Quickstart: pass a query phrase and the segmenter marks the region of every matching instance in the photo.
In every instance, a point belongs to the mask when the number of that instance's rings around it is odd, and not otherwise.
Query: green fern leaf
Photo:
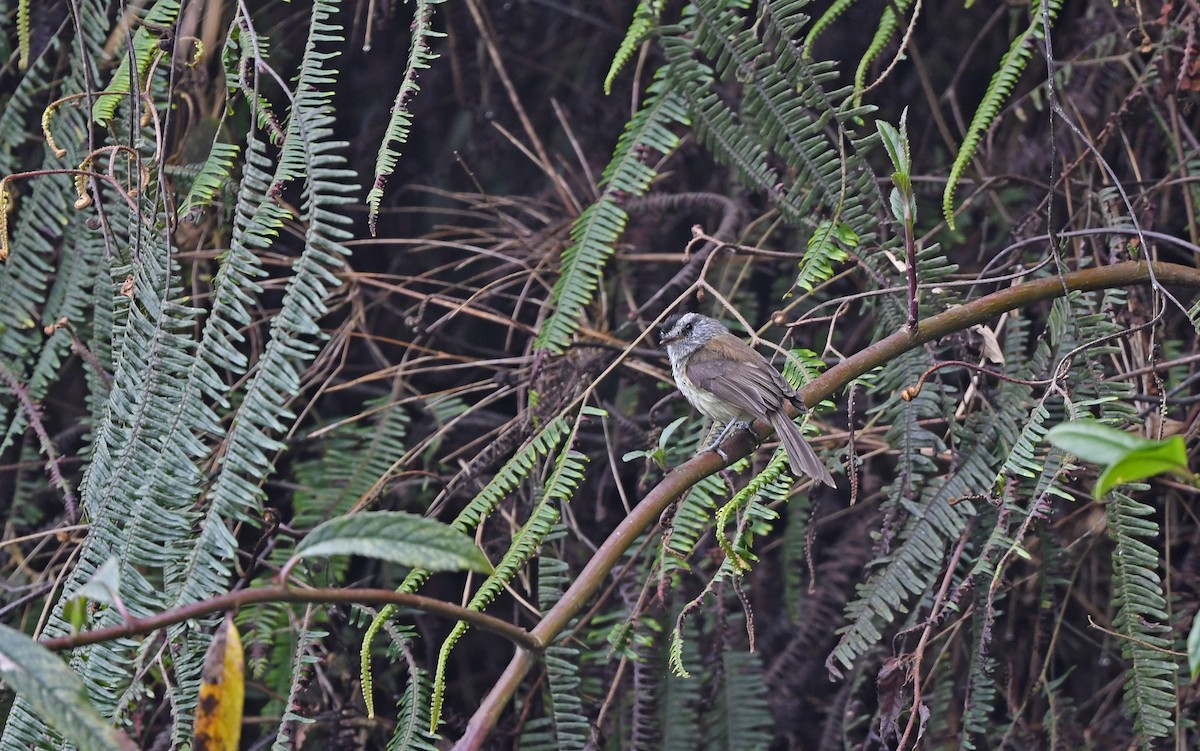
[[[645,158],[648,152],[671,153],[678,145],[679,139],[670,129],[671,125],[687,123],[687,118],[681,103],[662,76],[649,88],[647,99],[636,115],[629,121],[603,174],[604,191],[598,200],[584,211],[573,225],[570,234],[572,245],[563,253],[561,270],[547,306],[551,311],[538,334],[534,347],[561,354],[580,325],[584,311],[599,283],[604,266],[626,225],[627,213],[619,204],[620,200],[644,194],[656,174]]]
[[[962,144],[952,166],[943,195],[943,212],[949,226],[954,229],[954,192],[985,134],[1007,99],[1031,56],[1036,43],[1044,39],[1042,12],[1042,3],[1046,2],[1046,11],[1052,24],[1061,8],[1061,0],[1034,0],[1031,9],[1031,23],[1013,42],[1001,60],[969,125]]]
[[[195,178],[187,195],[178,210],[177,217],[182,218],[198,212],[212,203],[220,191],[228,181],[232,173],[234,163],[240,152],[240,148],[234,144],[215,142],[207,158]]]
[[[1127,662],[1124,699],[1127,707],[1134,719],[1133,729],[1142,749],[1153,749],[1152,738],[1172,738],[1176,705],[1176,664],[1169,654],[1172,646],[1170,619],[1158,572],[1158,553],[1143,540],[1157,538],[1160,532],[1153,507],[1139,502],[1120,492],[1113,492],[1105,507],[1110,537],[1116,542],[1112,557],[1115,614],[1112,627],[1123,637],[1120,641],[1122,653]]]
[[[445,0],[417,0],[412,24],[409,51],[402,82],[392,107],[390,119],[379,149],[374,174],[374,183],[367,196],[369,229],[374,237],[376,230],[376,223],[384,193],[384,187],[388,178],[394,171],[401,153],[392,147],[393,143],[401,145],[407,143],[412,120],[410,110],[411,102],[421,88],[417,85],[418,71],[430,68],[430,63],[439,56],[430,51],[429,40],[446,36],[434,31],[430,27],[434,6]]]
[[[133,70],[129,56],[122,56],[109,84],[94,102],[92,112],[93,121],[102,126],[107,125],[115,113],[117,106],[133,92],[139,92],[143,89],[142,82],[155,56],[164,53],[159,46],[159,38],[151,29],[151,24],[155,28],[169,28],[173,26],[180,9],[179,0],[159,0],[146,12],[141,25],[133,32],[132,50]]]
[[[633,19],[620,44],[604,80],[604,94],[610,95],[612,84],[620,70],[625,66],[638,46],[657,22],[664,5],[664,0],[641,0],[635,10]]]
[[[513,580],[521,569],[536,553],[538,548],[551,532],[559,517],[557,503],[567,502],[583,476],[586,457],[568,446],[561,453],[549,478],[544,487],[541,499],[534,508],[529,518],[514,537],[508,550],[495,568],[495,572],[484,581],[468,603],[468,609],[481,611],[499,595],[505,585]],[[468,628],[466,623],[458,622],[441,647],[435,675],[431,711],[431,729],[436,729],[440,718],[445,685],[445,670],[450,651]]]

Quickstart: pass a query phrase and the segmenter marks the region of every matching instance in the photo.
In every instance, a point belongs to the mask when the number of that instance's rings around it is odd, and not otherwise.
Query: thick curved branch
[[[1152,275],[1145,262],[1126,262],[1032,281],[1001,290],[921,321],[915,330],[902,329],[842,361],[799,390],[805,404],[812,405],[840,390],[854,379],[909,350],[946,335],[995,318],[1008,311],[1063,296],[1068,291],[1091,291],[1150,283]],[[722,469],[727,463],[714,452],[703,452],[669,473],[632,511],[606,539],[570,587],[530,633],[539,644],[550,644],[586,605],[633,542],[656,523],[670,503],[704,477]],[[454,746],[455,751],[472,751],[481,747],[533,663],[534,652],[519,648],[508,666],[474,714],[460,740]],[[1200,269],[1176,264],[1153,263],[1153,276],[1160,284],[1200,289]],[[749,454],[756,446],[746,431],[740,431],[721,446],[732,462]],[[760,436],[770,432],[770,426],[763,421],[755,425]]]
[[[503,636],[524,650],[540,651],[544,647],[530,632],[501,619],[433,598],[383,589],[298,589],[280,586],[266,586],[235,591],[143,618],[131,619],[123,623],[80,633],[41,640],[41,646],[57,651],[147,633],[184,621],[253,604],[272,602],[365,604],[391,604],[423,611],[466,622],[473,626]]]

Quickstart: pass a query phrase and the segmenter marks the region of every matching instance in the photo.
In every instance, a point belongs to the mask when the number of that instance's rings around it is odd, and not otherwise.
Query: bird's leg
[[[715,451],[722,459],[728,462],[730,457],[719,447],[723,441],[731,432],[741,429],[748,429],[755,438],[756,442],[761,439],[754,431],[751,423],[741,420],[732,420],[726,424],[718,434],[716,438],[705,450]]]

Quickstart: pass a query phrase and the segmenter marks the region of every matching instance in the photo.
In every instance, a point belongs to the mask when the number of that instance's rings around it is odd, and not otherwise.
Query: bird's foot
[[[761,437],[754,431],[752,422],[740,420],[733,420],[726,424],[714,440],[703,450],[716,452],[727,465],[730,461],[730,457],[721,447],[722,442],[732,433],[738,430],[747,430],[754,437],[756,444],[762,441]]]

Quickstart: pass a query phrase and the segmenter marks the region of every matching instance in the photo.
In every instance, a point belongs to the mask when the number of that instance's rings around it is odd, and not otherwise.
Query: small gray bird
[[[782,440],[794,475],[811,477],[830,486],[836,486],[832,475],[803,437],[799,428],[786,414],[785,405],[789,402],[802,409],[797,393],[762,355],[730,332],[715,319],[696,313],[668,316],[660,330],[660,343],[667,351],[677,386],[690,403],[705,416],[725,426],[709,449],[720,451],[719,444],[735,428],[749,428],[754,420],[761,419],[771,424]]]

